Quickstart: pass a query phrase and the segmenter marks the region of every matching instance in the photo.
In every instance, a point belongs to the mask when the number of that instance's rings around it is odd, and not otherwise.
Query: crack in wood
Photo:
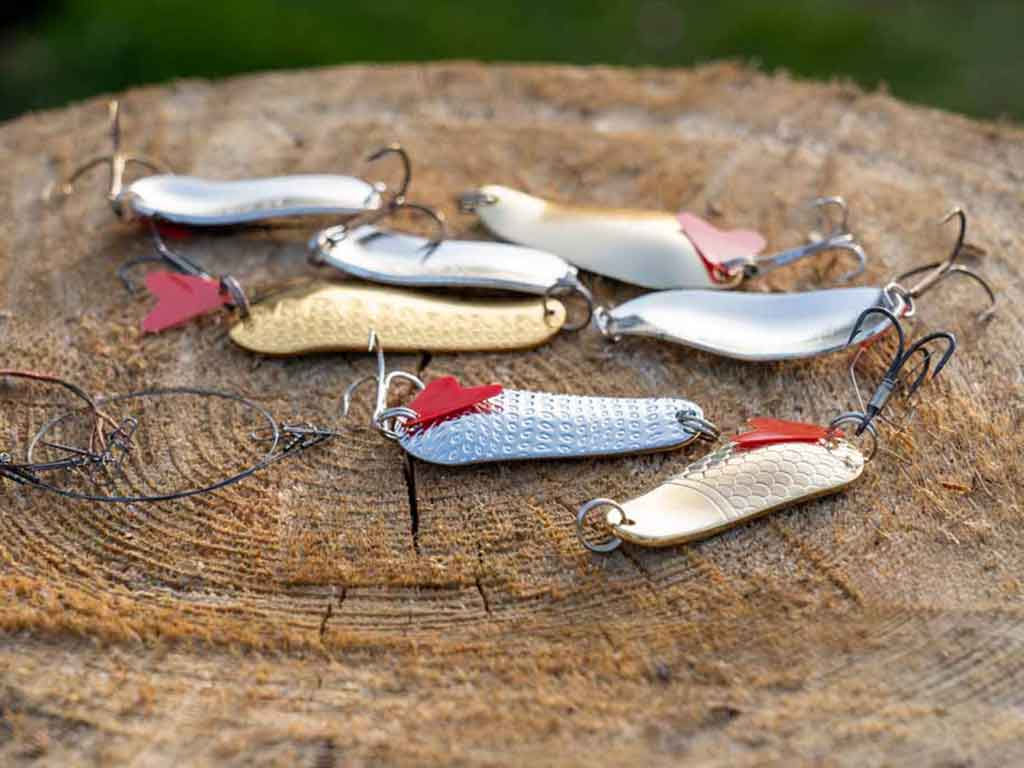
[[[408,499],[410,516],[410,530],[413,547],[417,555],[420,553],[418,537],[420,520],[419,515],[416,484],[415,461],[410,454],[405,453],[403,463],[403,476],[407,486]]]
[[[320,624],[319,633],[320,640],[322,641],[326,633],[328,623],[333,614],[333,603],[328,602]]]
[[[329,737],[323,740],[317,750],[313,765],[316,768],[335,768],[337,764],[337,750],[335,740]]]
[[[486,593],[483,588],[481,577],[484,570],[484,563],[483,548],[478,540],[476,549],[477,549],[478,574],[475,579],[476,587],[484,604],[485,612],[490,616],[492,612],[489,600]]]
[[[319,630],[319,636],[322,643],[325,636],[329,622],[334,614],[334,602],[328,602],[323,615]],[[337,605],[339,612],[347,596],[347,587],[341,587],[337,600]]]
[[[492,610],[486,593],[483,587],[480,577],[475,578],[475,584],[478,592],[483,602],[484,608],[488,616],[492,615]]]

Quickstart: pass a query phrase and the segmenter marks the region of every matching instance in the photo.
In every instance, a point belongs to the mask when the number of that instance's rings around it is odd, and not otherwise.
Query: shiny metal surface
[[[370,331],[375,331],[382,346],[394,351],[497,351],[526,349],[538,346],[556,334],[565,323],[565,308],[560,302],[532,297],[519,299],[469,299],[443,296],[382,286],[318,281],[295,288],[251,305],[249,315],[235,324],[228,334],[236,344],[256,353],[282,356],[334,351],[365,350]]]
[[[413,287],[460,287],[505,290],[540,295],[557,285],[577,282],[577,270],[559,257],[544,251],[506,244],[484,241],[444,240],[431,250],[431,240],[406,234],[384,231],[372,226],[362,226],[347,233],[338,228],[327,229],[315,238],[314,247],[319,260],[353,276],[376,282]],[[332,239],[332,232],[338,232],[339,239]]]
[[[830,442],[773,444],[754,450],[737,450],[730,444],[690,465],[680,474],[645,495],[617,506],[608,512],[606,522],[614,535],[622,540],[649,547],[667,546],[705,538],[764,514],[814,498],[838,492],[852,483],[861,475],[866,460],[856,447],[841,438]]]
[[[652,289],[677,288],[683,286],[713,289],[717,287],[689,238],[682,231],[677,217],[671,213],[636,210],[588,208],[558,204],[502,186],[489,185],[461,196],[460,203],[464,209],[471,207],[488,229],[506,240],[553,253],[579,268]]]
[[[427,462],[449,465],[461,465],[500,461],[634,454],[667,450],[682,446],[697,438],[698,432],[680,422],[678,414],[703,418],[703,411],[691,401],[674,398],[608,398],[506,390],[488,402],[487,411],[469,412],[399,437],[402,447],[412,455]]]
[[[350,215],[380,208],[381,194],[372,184],[354,177],[341,175],[299,175],[235,181],[212,181],[189,176],[158,174],[133,182],[121,196],[136,214],[193,226],[222,226],[290,216],[319,215]]]
[[[862,311],[879,305],[899,315],[903,304],[898,297],[878,288],[839,288],[801,293],[733,293],[693,290],[664,291],[644,295],[605,312],[599,320],[605,333],[612,337],[628,335],[647,336],[693,347],[731,358],[753,361],[768,361],[812,357],[844,349]],[[865,321],[856,341],[864,341],[881,333],[890,325],[887,319],[875,317]]]

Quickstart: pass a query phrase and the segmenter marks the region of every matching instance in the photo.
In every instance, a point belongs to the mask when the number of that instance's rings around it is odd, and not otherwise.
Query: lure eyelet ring
[[[835,432],[845,425],[853,425],[859,428],[865,424],[866,415],[864,413],[851,411],[840,414],[829,423],[829,428],[830,432]],[[863,432],[867,432],[871,439],[870,450],[863,453],[865,461],[870,461],[876,455],[878,448],[878,436],[877,431],[873,423],[868,422]]]
[[[482,205],[494,205],[499,202],[499,198],[495,195],[486,193],[479,190],[475,190],[458,195],[456,199],[459,211],[463,213],[475,213]]]
[[[721,430],[713,423],[703,418],[696,416],[684,411],[679,411],[676,415],[677,421],[685,428],[695,433],[695,438],[705,442],[715,442],[721,437]]]
[[[220,279],[221,289],[231,297],[231,302],[238,311],[242,320],[250,316],[250,303],[242,287],[236,278],[230,275],[225,275]]]
[[[596,498],[582,505],[579,509],[576,516],[576,527],[577,537],[585,548],[592,552],[599,554],[609,554],[619,548],[623,542],[620,538],[612,536],[609,541],[599,544],[594,544],[588,541],[584,534],[584,524],[589,513],[602,506],[608,506],[618,511],[621,519],[619,524],[627,524],[631,522],[622,507],[616,501],[606,498]]]
[[[387,408],[374,416],[373,423],[375,428],[389,439],[396,440],[400,439],[404,433],[404,420],[415,419],[419,414],[413,409],[402,406]]]
[[[594,323],[601,335],[613,343],[621,341],[622,336],[614,331],[614,319],[606,307],[602,305],[596,305],[593,310],[593,315]]]
[[[321,266],[326,263],[325,250],[335,247],[347,238],[350,230],[349,226],[345,224],[340,224],[325,229],[319,232],[310,239],[308,246],[309,251],[308,260],[312,266]]]
[[[914,296],[897,281],[892,281],[883,288],[883,293],[893,304],[893,314],[900,318],[909,318],[914,316],[916,312],[916,306]]]
[[[582,298],[586,306],[586,315],[582,320],[574,324],[564,324],[561,330],[572,333],[579,332],[590,325],[595,313],[595,307],[593,295],[586,286],[577,279],[561,280],[548,288],[543,295],[543,304],[545,316],[549,316],[555,312],[549,305],[549,300],[554,297],[576,294]]]

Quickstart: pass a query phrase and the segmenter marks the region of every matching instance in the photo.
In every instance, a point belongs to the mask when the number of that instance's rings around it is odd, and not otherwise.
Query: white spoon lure
[[[969,278],[985,289],[990,305],[979,317],[984,320],[994,313],[997,296],[984,278],[956,262],[964,249],[967,216],[958,207],[943,220],[958,218],[960,225],[959,235],[949,258],[904,272],[882,287],[837,288],[797,293],[720,292],[705,290],[674,290],[649,293],[610,309],[598,306],[594,311],[594,322],[603,334],[613,339],[628,336],[650,337],[695,348],[738,360],[762,362],[807,358],[833,353],[851,344],[867,342],[886,331],[890,324],[882,310],[898,317],[913,315],[916,300],[948,277],[957,275]],[[917,275],[925,275],[915,283],[902,284]]]
[[[506,187],[490,185],[459,196],[460,209],[477,214],[486,227],[503,239],[554,253],[582,269],[651,289],[695,288],[708,289],[734,288],[746,278],[758,276],[800,259],[823,251],[844,250],[856,257],[857,267],[843,277],[844,281],[863,273],[866,256],[848,228],[846,203],[839,197],[821,198],[811,204],[820,210],[830,206],[839,207],[842,217],[829,234],[809,244],[767,256],[759,256],[766,243],[759,233],[747,230],[722,231],[690,212],[678,214],[637,210],[588,208],[558,204]]]

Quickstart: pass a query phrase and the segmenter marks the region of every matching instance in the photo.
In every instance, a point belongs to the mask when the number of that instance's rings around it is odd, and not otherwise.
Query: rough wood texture
[[[625,459],[456,469],[419,467],[420,529],[415,547],[397,447],[364,430],[209,497],[145,507],[72,503],[5,485],[0,520],[0,763],[165,765],[560,764],[868,764],[1003,765],[1024,760],[1024,611],[1022,607],[1022,248],[1024,133],[911,106],[845,85],[797,83],[724,64],[688,71],[458,66],[358,67],[144,88],[124,96],[127,143],[184,171],[221,178],[303,171],[360,171],[368,149],[399,139],[415,157],[414,199],[447,209],[459,231],[471,228],[453,213],[452,196],[482,182],[506,183],[564,201],[717,212],[725,225],[759,227],[776,247],[796,242],[804,234],[792,208],[820,193],[844,193],[871,258],[867,282],[944,255],[955,232],[935,222],[955,202],[968,206],[971,240],[988,250],[979,265],[1003,293],[1002,313],[985,328],[972,322],[982,298],[969,283],[947,284],[922,302],[918,330],[948,323],[961,337],[963,351],[919,405],[911,432],[888,437],[887,450],[850,492],[769,517],[699,545],[594,559],[574,539],[572,510],[595,495],[626,497],[674,474],[703,449]],[[148,385],[198,383],[244,390],[283,415],[330,419],[343,384],[373,367],[365,354],[257,361],[231,344],[218,318],[155,338],[137,331],[147,300],[126,297],[112,275],[118,262],[150,251],[145,234],[112,219],[96,177],[59,207],[40,196],[77,161],[105,148],[102,99],[68,109],[26,116],[0,127],[5,172],[0,188],[4,364],[65,372],[102,393]],[[590,330],[520,355],[438,355],[426,373],[571,393],[686,396],[727,429],[756,414],[823,421],[851,403],[843,355],[806,363],[754,366],[639,339],[608,346]],[[302,229],[182,242],[211,268],[266,283],[307,273]],[[824,277],[826,264],[805,263],[750,288],[809,286]],[[5,387],[4,427],[25,423]],[[620,300],[629,290],[600,283],[601,298]],[[226,447],[199,433],[210,461]]]

